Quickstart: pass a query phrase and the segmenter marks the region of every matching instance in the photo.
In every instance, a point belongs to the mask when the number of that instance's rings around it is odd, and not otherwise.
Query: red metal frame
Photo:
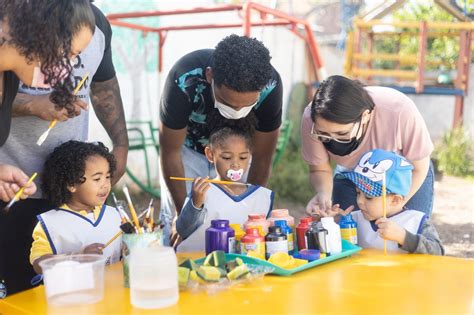
[[[306,21],[287,14],[281,11],[269,8],[252,2],[248,2],[243,5],[223,5],[212,7],[201,7],[185,9],[162,11],[132,12],[107,15],[110,24],[121,27],[125,27],[141,31],[145,33],[151,32],[159,34],[159,42],[158,71],[162,73],[163,67],[163,49],[166,38],[167,32],[174,31],[206,29],[227,28],[243,27],[245,37],[250,35],[251,27],[260,26],[285,26],[297,36],[305,41],[309,50],[315,73],[316,79],[321,80],[327,77],[316,41],[313,34],[310,24]],[[128,22],[122,21],[122,19],[132,18],[153,17],[173,15],[223,12],[236,11],[240,19],[232,23],[223,23],[192,25],[167,26],[163,27],[150,27]],[[252,11],[260,12],[259,17],[252,16]],[[300,32],[298,27],[302,27],[305,32]],[[274,19],[268,19],[269,14]]]

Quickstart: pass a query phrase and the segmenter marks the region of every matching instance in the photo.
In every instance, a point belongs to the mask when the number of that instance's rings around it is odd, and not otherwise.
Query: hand
[[[14,198],[15,195],[21,187],[23,187],[28,181],[28,176],[22,171],[18,168],[10,165],[4,164],[0,164],[0,200],[7,202]],[[25,187],[24,193],[19,197],[23,199],[35,193],[37,188],[34,182]]]
[[[78,99],[74,103],[74,114],[71,116],[69,116],[67,110],[63,108],[59,110],[55,109],[55,104],[51,102],[49,98],[49,93],[44,95],[39,95],[31,96],[31,114],[40,118],[47,121],[51,121],[55,119],[59,121],[65,121],[76,116],[80,115],[81,110],[88,110],[88,104]]]
[[[193,205],[197,208],[202,208],[205,199],[205,195],[207,191],[210,187],[210,183],[206,181],[210,178],[209,177],[201,178],[202,177],[198,177],[194,180],[192,190],[192,197]]]
[[[332,204],[331,198],[327,193],[323,192],[319,192],[309,201],[306,207],[306,213],[310,215],[316,215],[320,214],[321,211],[326,211],[331,210]]]
[[[102,255],[103,254],[104,244],[100,243],[94,243],[85,247],[82,252],[84,254],[98,254]]]
[[[378,229],[377,231],[380,237],[387,240],[396,241],[398,244],[403,245],[405,240],[406,234],[406,230],[393,221],[391,221],[384,217],[382,217],[375,221],[376,226],[377,225]]]
[[[316,210],[315,213],[316,214],[320,215],[322,217],[334,217],[338,215],[342,215],[344,216],[350,213],[355,207],[352,205],[347,208],[348,209],[343,210],[341,209],[339,204],[334,204],[330,209],[325,211],[321,210]]]

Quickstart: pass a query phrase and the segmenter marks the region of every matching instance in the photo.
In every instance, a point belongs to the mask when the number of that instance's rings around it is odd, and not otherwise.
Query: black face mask
[[[340,143],[334,140],[331,140],[327,142],[323,142],[323,144],[328,151],[336,155],[340,156],[344,156],[349,154],[356,150],[360,144],[363,138],[364,137],[362,137],[358,139],[355,137],[351,139],[351,142],[347,143]]]

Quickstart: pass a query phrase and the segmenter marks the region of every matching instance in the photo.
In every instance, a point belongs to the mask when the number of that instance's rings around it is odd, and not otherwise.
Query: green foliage
[[[439,170],[449,175],[465,177],[474,175],[474,165],[473,161],[474,155],[474,143],[465,130],[461,127],[457,127],[457,128],[450,130],[444,135],[440,144],[435,148],[434,156],[438,161]]]
[[[269,185],[269,188],[275,192],[275,204],[278,204],[280,200],[288,201],[305,205],[310,200],[313,195],[313,191],[309,182],[308,167],[301,157],[300,150],[292,145],[288,145],[280,161],[273,169]]]
[[[404,5],[398,10],[393,13],[393,21],[417,21],[440,22],[455,22],[458,20],[441,8],[431,0],[411,0]],[[442,62],[441,67],[437,64],[427,64],[427,70],[450,70],[456,68],[456,61],[459,55],[459,38],[455,36],[448,36],[444,35],[442,36],[428,39],[426,61]],[[375,44],[375,51],[382,53],[398,53],[402,55],[410,55],[417,54],[419,49],[419,40],[418,36],[401,36],[400,40],[394,37],[387,37],[381,40],[377,40]],[[389,69],[393,69],[395,65],[394,62],[386,61],[379,61],[375,63],[376,68]],[[467,0],[467,8],[474,7],[474,0]],[[397,28],[397,31],[404,32],[414,31],[412,29]],[[414,66],[403,66],[402,64],[401,69],[413,70]],[[460,4],[463,8],[464,1]]]

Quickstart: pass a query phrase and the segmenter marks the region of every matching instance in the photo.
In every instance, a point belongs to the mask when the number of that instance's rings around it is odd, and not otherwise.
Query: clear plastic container
[[[98,302],[103,299],[104,289],[104,271],[106,258],[102,255],[90,254],[76,254],[78,255],[59,256],[48,258],[38,263],[43,271],[45,290],[48,304],[59,306],[61,305],[82,304],[90,304]]]
[[[291,216],[288,209],[275,209],[271,211],[271,215],[268,219],[270,226],[274,226],[276,220],[285,220],[287,221],[287,225],[293,230],[295,229],[295,222],[294,217]]]
[[[172,247],[168,247],[156,246],[158,247],[139,248],[135,248],[131,251],[129,263],[130,291],[131,303],[134,307],[149,309],[155,309],[168,307],[177,303],[179,298],[178,275],[178,268],[176,255]]]

